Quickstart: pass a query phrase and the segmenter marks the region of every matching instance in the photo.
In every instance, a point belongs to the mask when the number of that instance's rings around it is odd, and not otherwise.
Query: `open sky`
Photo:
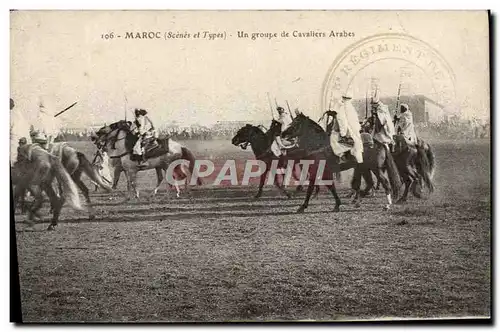
[[[284,106],[287,100],[293,110],[297,107],[314,117],[321,113],[322,86],[328,71],[334,60],[345,48],[355,42],[378,33],[397,32],[412,35],[432,45],[450,65],[456,77],[457,104],[461,105],[463,114],[474,114],[482,118],[489,117],[489,53],[487,12],[396,12],[366,11],[362,12],[336,11],[270,11],[266,12],[224,11],[187,12],[183,11],[19,11],[11,13],[11,96],[27,119],[35,119],[40,99],[54,114],[77,100],[77,105],[58,118],[64,126],[75,127],[123,120],[126,108],[130,119],[134,107],[146,108],[157,125],[170,122],[211,124],[219,120],[263,121],[271,119],[267,94]],[[397,91],[400,64],[396,61],[382,61],[360,73],[355,79],[354,98],[364,98],[366,81],[373,75],[380,77],[381,95],[394,95]],[[287,38],[259,39],[237,38],[238,31],[280,34],[282,30],[306,32],[352,31],[354,37]],[[198,32],[226,33],[226,39],[211,40],[200,38],[163,39],[165,32],[194,34]],[[432,94],[427,77],[415,70],[411,93]],[[126,32],[138,32],[161,31],[162,39],[147,40],[124,39]],[[102,35],[114,31],[115,39],[103,40]]]

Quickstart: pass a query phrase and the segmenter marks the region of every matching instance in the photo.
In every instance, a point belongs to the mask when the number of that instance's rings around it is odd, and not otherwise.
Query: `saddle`
[[[141,146],[144,150],[144,155],[136,155],[132,154],[130,158],[134,161],[140,161],[158,157],[165,154],[169,153],[169,137],[161,137],[159,138],[151,137],[143,139]]]

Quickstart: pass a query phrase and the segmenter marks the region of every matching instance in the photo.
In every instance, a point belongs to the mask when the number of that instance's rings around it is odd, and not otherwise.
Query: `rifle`
[[[398,88],[397,100],[396,105],[396,109],[395,113],[398,113],[399,111],[400,95],[401,86],[401,82],[400,81]]]
[[[290,108],[288,101],[286,100],[287,107],[292,120],[294,119],[293,115]]]
[[[274,114],[271,101],[269,94],[269,92],[267,92],[268,101],[269,103],[270,109],[272,116],[273,120],[275,119],[274,116]]]
[[[368,117],[368,91],[366,91],[365,96],[365,119],[369,118]]]
[[[124,92],[125,105],[123,106],[125,106],[124,109],[125,117],[125,121],[127,121],[127,105],[128,101],[126,96]]]
[[[65,112],[77,104],[77,102],[76,102],[71,105],[67,107],[63,110],[54,115],[54,117],[56,117]]]

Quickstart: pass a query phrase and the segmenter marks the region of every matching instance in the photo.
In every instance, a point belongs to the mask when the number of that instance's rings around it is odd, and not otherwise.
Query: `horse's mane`
[[[132,122],[124,120],[120,120],[120,121],[110,124],[109,126],[111,129],[112,130],[118,129],[129,128]]]
[[[250,128],[254,128],[258,130],[260,132],[258,133],[265,134],[263,130],[259,127],[261,126],[255,126],[250,124],[246,124],[245,128],[246,127]]]
[[[315,132],[320,133],[325,133],[324,129],[317,123],[313,120],[308,117],[309,116],[302,115],[309,124],[314,130]]]

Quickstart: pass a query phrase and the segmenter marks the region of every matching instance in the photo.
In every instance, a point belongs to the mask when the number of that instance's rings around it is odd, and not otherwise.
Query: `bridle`
[[[97,146],[98,150],[94,159],[94,163],[96,159],[98,152],[102,152],[103,150],[107,145],[111,141],[109,140],[114,139],[114,143],[115,143],[126,138],[126,136],[121,138],[116,138],[122,130],[125,131],[128,129],[123,127],[125,126],[120,126],[114,129],[110,126],[109,126],[111,130],[110,132],[100,135],[98,135],[98,139],[97,141],[93,143]],[[129,152],[127,151],[117,156],[109,156],[109,158],[113,159],[120,158],[128,154]],[[116,134],[112,137],[109,136],[114,133]]]

